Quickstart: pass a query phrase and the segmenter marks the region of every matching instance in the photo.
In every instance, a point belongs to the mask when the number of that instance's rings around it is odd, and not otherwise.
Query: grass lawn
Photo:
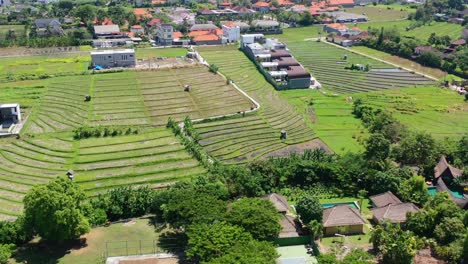
[[[31,244],[25,249],[18,251],[11,263],[39,263],[48,263],[81,264],[98,263],[106,252],[106,242],[109,255],[116,256],[126,254],[125,241],[128,241],[128,253],[131,254],[139,253],[139,241],[142,240],[142,252],[147,254],[153,252],[153,242],[158,239],[159,233],[155,231],[155,228],[148,219],[138,219],[128,223],[119,223],[113,224],[107,227],[101,227],[93,228],[90,233],[83,236],[86,242],[85,247],[79,247],[75,245],[75,247],[53,246],[39,247],[37,242]]]
[[[438,79],[444,78],[447,74],[441,70],[436,68],[426,67],[418,63],[411,60],[396,56],[380,51],[363,46],[355,46],[351,48],[351,49],[361,53],[366,54],[370,56],[384,60],[402,67],[410,69]]]
[[[337,153],[354,152],[364,150],[357,140],[360,138],[365,137],[366,133],[359,119],[354,118],[351,113],[353,104],[346,101],[346,96],[327,96],[315,90],[291,90],[281,92],[296,109],[298,112],[307,113],[311,113],[308,118],[312,118],[314,130],[321,140],[323,140],[331,149]],[[312,99],[313,105],[308,105]]]
[[[360,248],[367,249],[370,245],[371,229],[370,224],[364,225],[365,234],[357,235],[350,235],[343,238],[341,237],[325,237],[320,240],[320,244],[325,248],[326,252],[321,253],[328,253],[333,252],[342,247],[340,246],[346,246],[351,249],[356,248]]]
[[[313,25],[315,26],[300,27],[292,28],[287,28],[283,29],[283,34],[277,35],[270,35],[266,37],[271,37],[280,39],[282,41],[286,41],[290,42],[295,41],[302,41],[305,39],[311,38],[315,38],[319,36],[319,32],[320,32],[324,31],[322,26],[317,26]]]
[[[169,57],[184,56],[188,53],[186,48],[138,48],[137,47],[136,52],[137,59],[151,58],[162,57]]]
[[[396,20],[405,19],[408,17],[409,12],[402,8],[391,6],[380,6],[382,5],[376,6],[369,5],[367,6],[356,6],[352,8],[346,8],[345,11],[350,13],[359,14],[365,14],[370,20],[375,22]]]

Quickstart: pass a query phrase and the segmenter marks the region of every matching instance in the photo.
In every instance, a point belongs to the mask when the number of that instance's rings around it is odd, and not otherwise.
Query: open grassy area
[[[468,102],[464,101],[462,96],[450,90],[432,87],[423,87],[419,88],[412,88],[392,90],[387,91],[356,95],[355,98],[362,98],[368,104],[376,108],[383,108],[391,111],[396,118],[412,129],[429,132],[438,139],[442,139],[446,137],[453,139],[459,139],[462,135],[468,131]]]
[[[352,116],[352,103],[346,101],[346,96],[337,96],[325,95],[315,90],[292,90],[281,92],[296,109],[299,112],[304,113],[304,118],[308,118],[312,120],[315,133],[335,152],[339,153],[352,152],[356,152],[363,149],[362,145],[357,141],[361,138],[365,137],[367,133],[360,121]],[[313,105],[309,104],[313,101]]]
[[[319,32],[323,32],[323,27],[321,26],[309,26],[307,27],[287,28],[283,29],[283,34],[277,35],[270,35],[269,37],[277,38],[281,40],[282,41],[302,41],[305,39],[311,38],[315,38],[319,36]]]
[[[299,61],[303,64],[322,85],[323,88],[339,93],[353,93],[404,87],[430,84],[432,81],[420,75],[397,69],[393,66],[364,56],[347,51],[326,43],[311,41],[288,43],[288,47]],[[345,69],[353,64],[370,65],[371,71],[365,72]]]
[[[370,20],[375,22],[384,21],[388,21],[406,19],[410,13],[406,9],[402,8],[398,8],[397,6],[381,6],[383,5],[375,6],[369,5],[367,6],[356,6],[352,8],[346,8],[345,11],[350,13],[359,14],[365,14]]]
[[[199,124],[194,125],[201,136],[200,144],[212,155],[222,161],[230,163],[242,163],[285,147],[289,145],[309,141],[316,137],[311,127],[311,121],[306,119],[292,107],[288,103],[264,78],[257,70],[254,65],[243,53],[233,46],[223,47],[204,47],[198,49],[203,57],[209,62],[218,65],[221,72],[230,78],[242,89],[260,103],[261,109],[255,114],[244,117]],[[280,140],[280,132],[284,128],[288,134],[287,140]]]
[[[10,30],[14,30],[17,37],[21,37],[24,33],[25,27],[24,25],[0,25],[0,40],[3,40],[8,32]]]
[[[145,254],[153,253],[155,249],[160,252],[160,247],[154,247],[153,244],[156,240],[156,246],[160,234],[156,231],[154,227],[148,219],[138,219],[128,223],[116,223],[106,227],[100,227],[94,228],[87,234],[82,237],[86,242],[86,246],[71,245],[71,250],[69,245],[65,245],[40,247],[36,242],[32,242],[25,247],[18,250],[11,262],[12,264],[17,263],[47,263],[60,263],[69,264],[67,263],[80,264],[99,263],[103,255],[107,252],[112,256],[127,254],[127,250],[126,243],[128,246],[128,254],[139,254],[140,252],[140,240],[141,242],[141,254]]]

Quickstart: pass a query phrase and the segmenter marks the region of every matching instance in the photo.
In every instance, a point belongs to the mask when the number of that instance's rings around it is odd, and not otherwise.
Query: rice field
[[[148,130],[141,134],[103,138],[93,138],[77,141],[57,134],[53,136],[41,136],[19,140],[4,140],[0,145],[0,220],[12,219],[21,213],[22,207],[22,199],[28,190],[34,185],[46,182],[58,176],[64,176],[69,169],[75,170],[75,181],[81,185],[89,195],[94,195],[112,188],[128,185],[148,185],[155,188],[162,187],[178,180],[205,173],[205,169],[187,152],[170,130],[162,128]]]
[[[194,120],[216,116],[220,116],[250,110],[253,104],[252,102],[229,84],[220,76],[207,71],[207,67],[191,67],[189,68],[179,68],[162,70],[154,72],[137,72],[137,79],[143,96],[143,100],[154,125],[162,125],[166,124],[169,117],[179,121],[183,120],[187,116]],[[190,92],[183,91],[186,85],[190,86]]]
[[[404,70],[400,70],[388,64],[357,54],[348,51],[325,43],[313,41],[287,43],[288,47],[299,61],[301,62],[322,85],[322,87],[331,91],[338,93],[352,93],[383,90],[393,88],[410,87],[431,84],[433,81],[420,75],[408,72]],[[369,65],[371,69],[369,72],[345,69],[353,64]]]
[[[345,11],[350,13],[359,14],[364,14],[372,21],[388,21],[406,19],[410,13],[402,7],[396,6],[392,7],[388,6],[375,6],[369,5],[367,6],[356,6],[352,8],[346,8]]]
[[[148,185],[155,188],[161,188],[182,179],[204,174],[206,170],[185,148],[165,125],[169,117],[180,120],[188,116],[194,118],[205,118],[217,115],[222,116],[248,110],[252,107],[252,102],[220,76],[209,72],[206,66],[197,66],[188,68],[169,69],[154,71],[129,71],[90,75],[76,75],[40,80],[2,83],[0,97],[1,102],[20,102],[23,108],[24,116],[28,118],[20,138],[9,138],[0,140],[0,220],[13,219],[22,212],[22,198],[31,187],[59,176],[64,177],[66,172],[71,169],[75,172],[74,180],[80,184],[88,194],[94,195],[116,187],[130,185]],[[103,137],[94,137],[78,140],[73,139],[72,131],[82,126],[97,127],[119,127],[126,132],[128,127],[133,128],[132,133]],[[191,87],[190,92],[185,92],[184,87],[188,83]],[[85,101],[86,94],[92,97],[90,101]]]
[[[213,156],[223,162],[231,164],[238,163],[244,163],[250,160],[258,158],[276,150],[282,149],[289,145],[305,142],[317,138],[311,127],[311,122],[307,120],[290,105],[264,78],[256,69],[254,64],[240,51],[235,46],[227,46],[223,47],[205,47],[197,49],[207,62],[216,64],[222,73],[233,80],[239,87],[255,99],[261,106],[260,110],[255,114],[242,117],[211,122],[194,124],[201,137],[200,144]],[[280,132],[283,128],[288,134],[287,140],[280,140]]]

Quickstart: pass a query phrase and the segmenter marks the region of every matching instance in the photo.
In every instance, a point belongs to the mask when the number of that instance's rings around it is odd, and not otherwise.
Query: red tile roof
[[[197,42],[198,41],[212,41],[219,40],[219,36],[218,36],[214,34],[207,34],[205,35],[201,35],[193,37],[193,41]]]
[[[142,26],[140,25],[135,25],[130,28],[134,29],[142,29]]]
[[[180,32],[179,31],[175,31],[174,33],[173,31],[173,38],[176,39],[183,37],[183,34]]]
[[[460,40],[457,40],[451,43],[451,45],[459,46],[467,44],[465,43],[467,42],[463,39],[458,39]]]
[[[288,0],[278,0],[279,7],[280,6],[290,6],[294,5],[294,3]]]
[[[231,21],[229,21],[225,23],[224,26],[229,27],[235,27],[235,24]]]
[[[112,21],[106,17],[101,23],[97,23],[99,22],[97,18],[94,19],[94,24],[96,25],[100,24],[98,25],[114,25]]]
[[[339,30],[348,29],[348,27],[346,25],[338,23],[333,23],[328,25],[327,26],[327,27],[332,28]]]
[[[258,7],[269,7],[270,5],[269,3],[261,1],[256,2],[253,6]]]
[[[161,24],[162,20],[161,22],[161,19],[158,18],[154,18],[148,22],[147,25],[149,26],[153,26],[159,24]]]
[[[328,5],[331,6],[350,5],[354,4],[354,0],[329,0],[329,1]]]
[[[140,8],[135,8],[133,11],[133,13],[137,18],[139,20],[143,18],[150,18],[152,17],[148,12],[146,9]]]

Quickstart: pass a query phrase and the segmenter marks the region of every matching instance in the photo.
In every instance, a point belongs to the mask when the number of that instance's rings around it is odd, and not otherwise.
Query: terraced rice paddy
[[[224,47],[207,47],[199,48],[200,54],[210,63],[214,63],[219,67],[221,72],[230,78],[242,89],[255,99],[262,106],[256,114],[240,118],[223,120],[207,123],[195,124],[195,127],[200,134],[201,138],[200,144],[206,148],[211,155],[220,160],[227,163],[242,163],[252,159],[260,157],[276,150],[284,148],[288,145],[295,144],[311,140],[316,137],[306,120],[283,98],[273,88],[256,69],[254,65],[243,53],[233,46]],[[279,139],[281,129],[286,129],[288,136],[287,140],[283,141]]]
[[[204,173],[205,169],[193,158],[186,151],[169,129],[159,128],[150,130],[142,134],[107,138],[92,138],[79,141],[75,141],[70,138],[56,137],[49,137],[29,138],[21,140],[4,140],[0,146],[0,220],[10,219],[20,214],[22,207],[22,199],[27,191],[36,184],[44,183],[57,176],[64,176],[69,169],[75,170],[75,179],[91,196],[111,188],[127,185],[147,185],[157,188],[178,180]]]
[[[322,85],[326,89],[339,93],[353,93],[382,90],[393,88],[409,87],[432,84],[432,80],[419,75],[408,72],[404,70],[399,70],[390,65],[361,55],[355,54],[328,44],[314,41],[288,43],[288,47],[302,64],[311,71],[312,74]],[[372,67],[370,72],[353,71],[345,69],[346,66],[351,66],[351,64],[359,64],[364,65],[368,64]],[[343,58],[347,56],[346,60]]]
[[[219,75],[208,72],[205,67],[192,67],[188,68],[184,68],[163,70],[154,72],[139,72],[137,75],[140,88],[144,98],[144,103],[149,113],[153,120],[153,125],[162,125],[166,123],[169,117],[179,121],[188,116],[192,119],[197,119],[224,115],[249,110],[253,103],[230,85]],[[190,85],[190,92],[184,92],[185,85]]]
[[[92,94],[92,111],[90,123],[91,126],[117,126],[121,125],[128,126],[143,126],[151,124],[146,113],[142,95],[136,81],[136,73],[131,71],[114,74],[99,74],[94,76],[94,82]]]

